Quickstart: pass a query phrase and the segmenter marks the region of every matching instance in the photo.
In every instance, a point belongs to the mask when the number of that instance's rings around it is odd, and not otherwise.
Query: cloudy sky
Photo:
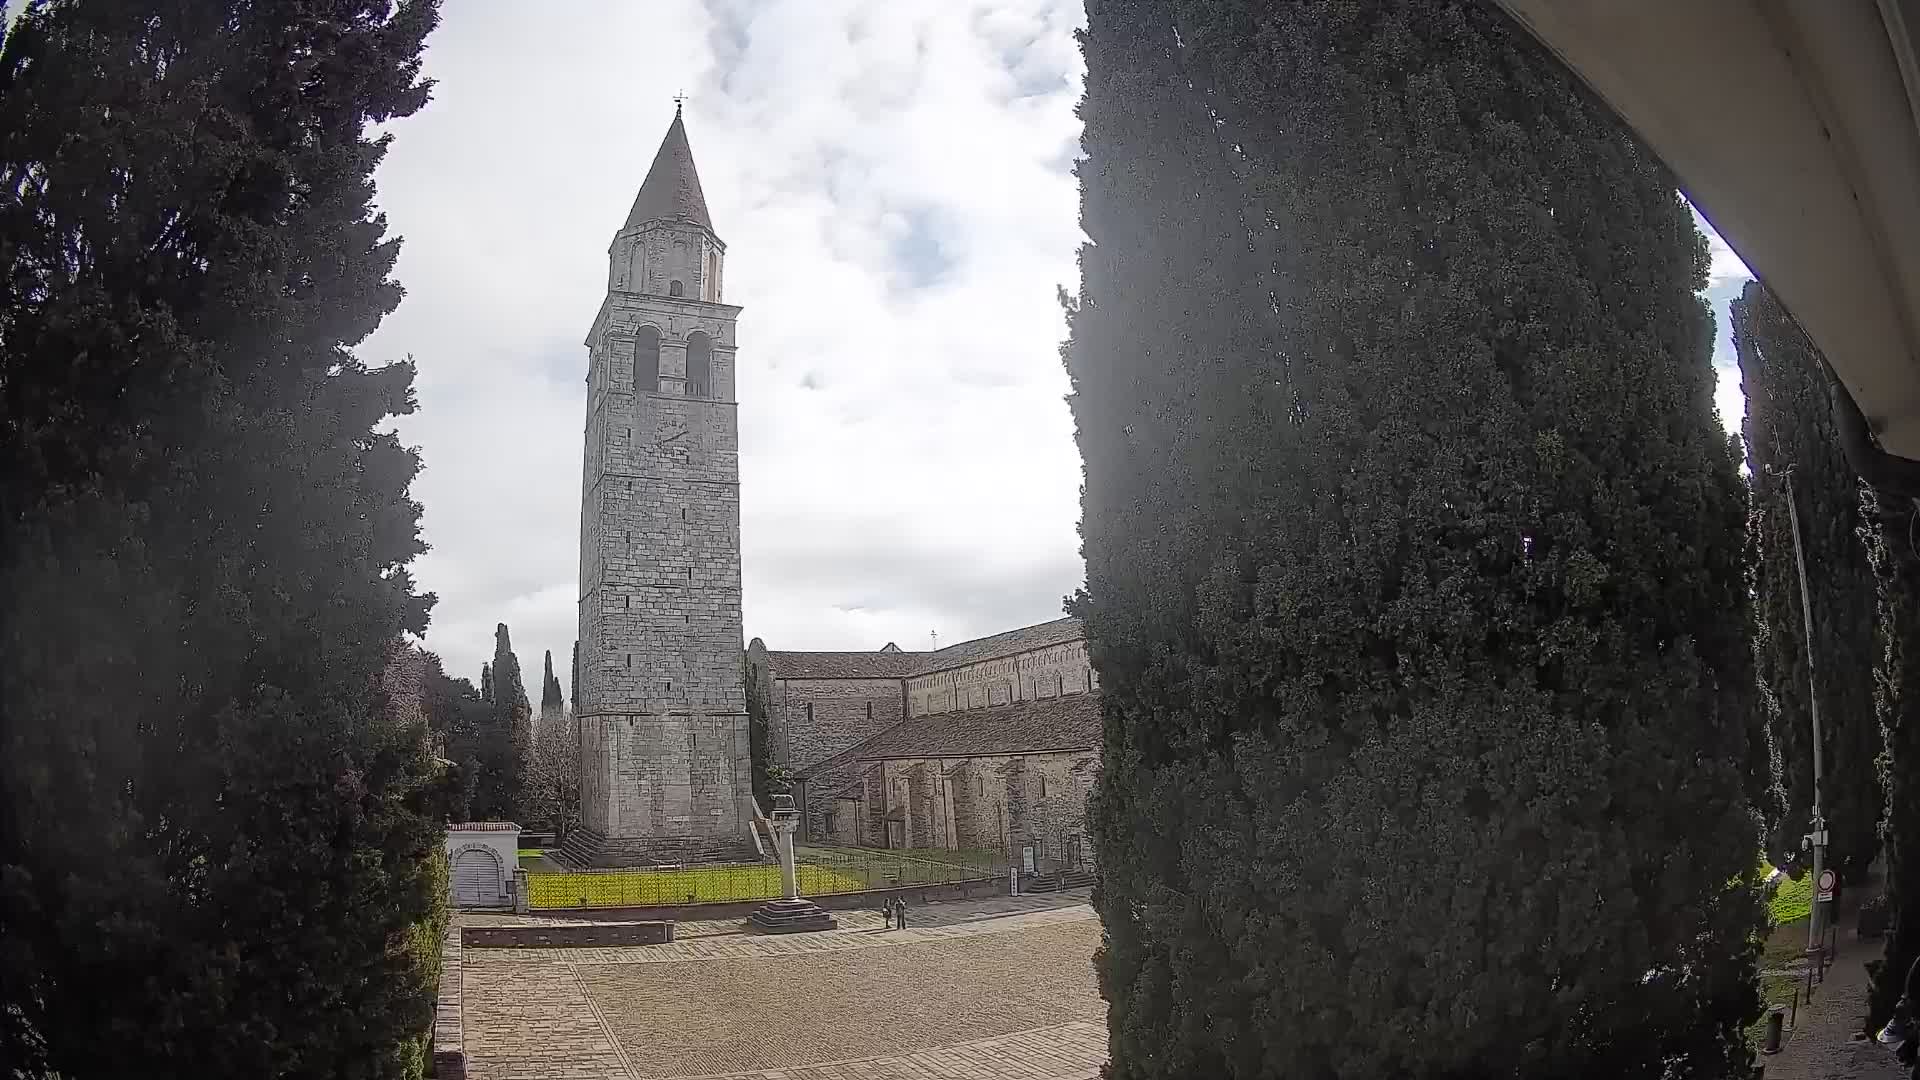
[[[408,299],[360,352],[372,362],[414,356],[422,411],[401,425],[427,462],[415,489],[432,551],[417,566],[421,583],[440,597],[427,640],[454,673],[476,678],[497,622],[508,622],[530,686],[549,648],[563,671],[574,638],[585,334],[602,297],[608,248],[684,90],[689,133],[714,223],[728,245],[727,300],[745,307],[738,327],[746,633],[779,648],[923,648],[1052,618],[1081,577],[1076,528],[1079,469],[1057,348],[1065,332],[1054,291],[1075,282],[1077,121],[1079,0],[646,0],[579,0],[539,6],[451,2],[426,58],[438,90],[426,111],[395,126],[396,143],[378,178],[382,205],[405,244],[398,270]],[[1745,274],[1724,246],[1717,255],[1716,308]],[[1738,381],[1722,379],[1722,412],[1738,422]]]

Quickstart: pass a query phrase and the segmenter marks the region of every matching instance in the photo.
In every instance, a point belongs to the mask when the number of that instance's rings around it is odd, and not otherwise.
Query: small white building
[[[451,901],[456,908],[509,908],[513,906],[512,875],[516,868],[520,825],[510,822],[469,822],[449,824],[446,840],[446,851],[450,866]]]

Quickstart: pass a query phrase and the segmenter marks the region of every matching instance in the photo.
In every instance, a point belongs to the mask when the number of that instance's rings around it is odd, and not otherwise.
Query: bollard
[[[1763,1043],[1761,1053],[1770,1055],[1780,1053],[1782,1046],[1783,1034],[1787,1010],[1786,1006],[1777,1004],[1770,1007],[1767,1012]]]

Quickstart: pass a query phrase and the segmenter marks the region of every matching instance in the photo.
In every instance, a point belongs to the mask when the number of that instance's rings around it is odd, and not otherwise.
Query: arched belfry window
[[[673,297],[680,297],[684,296],[684,285],[682,281],[678,279],[674,279],[670,282],[669,289],[669,295]]]
[[[696,331],[688,336],[686,350],[687,396],[697,398],[709,398],[713,396],[711,364],[711,342],[707,333]]]
[[[635,390],[642,392],[653,392],[658,390],[661,337],[659,330],[649,324],[640,327],[636,335],[634,361]]]

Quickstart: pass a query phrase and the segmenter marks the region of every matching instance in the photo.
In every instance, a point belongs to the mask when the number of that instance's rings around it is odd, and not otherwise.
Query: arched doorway
[[[482,847],[469,847],[457,852],[452,870],[454,900],[457,907],[501,906],[503,900],[502,879],[503,875],[498,856],[492,850]]]

